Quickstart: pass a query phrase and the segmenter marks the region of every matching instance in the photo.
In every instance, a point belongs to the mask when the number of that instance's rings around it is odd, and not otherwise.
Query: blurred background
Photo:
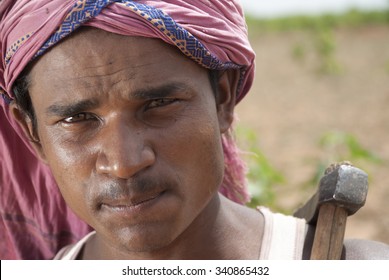
[[[249,166],[249,182],[253,200],[250,205],[265,205],[274,210],[290,214],[312,195],[317,187],[318,180],[330,163],[347,160],[368,173],[370,187],[366,205],[356,214],[348,219],[346,238],[372,239],[389,243],[389,1],[385,0],[291,0],[285,1],[241,0],[245,10],[251,42],[256,52],[256,77],[251,93],[237,106],[236,136]]]

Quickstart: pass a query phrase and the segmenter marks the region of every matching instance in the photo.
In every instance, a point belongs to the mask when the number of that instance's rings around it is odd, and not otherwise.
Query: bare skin
[[[31,83],[29,90],[37,120],[36,130],[29,119],[14,103],[11,107],[12,113],[32,142],[40,158],[49,165],[65,200],[77,215],[95,229],[97,233],[86,245],[79,258],[84,259],[259,259],[264,223],[262,215],[257,211],[235,204],[217,193],[223,177],[224,166],[221,135],[227,132],[232,122],[239,74],[233,71],[225,71],[220,77],[216,99],[210,84],[207,70],[199,66],[172,47],[159,40],[153,39],[121,36],[94,29],[85,29],[74,34],[53,48],[36,62],[30,71]],[[364,259],[389,257],[387,245],[366,241],[346,242],[345,257]],[[304,256],[308,258],[311,243],[309,231]]]
[[[218,87],[218,97],[216,101],[206,70],[160,40],[121,36],[87,28],[52,49],[35,63],[30,74],[32,82],[29,90],[37,118],[37,129],[14,108],[14,114],[20,120],[42,160],[49,165],[66,201],[79,217],[92,226],[98,233],[86,246],[81,258],[89,259],[258,259],[261,236],[262,217],[258,212],[237,205],[219,195],[218,190],[222,180],[224,167],[221,134],[228,130],[232,121],[239,74],[229,70],[222,74]]]

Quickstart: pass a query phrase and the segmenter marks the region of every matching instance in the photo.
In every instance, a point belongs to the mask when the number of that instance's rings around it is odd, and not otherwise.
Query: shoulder
[[[384,243],[370,240],[349,239],[344,241],[344,259],[349,260],[389,260],[389,245]]]

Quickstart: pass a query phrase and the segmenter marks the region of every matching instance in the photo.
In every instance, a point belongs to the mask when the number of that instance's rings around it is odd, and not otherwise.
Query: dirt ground
[[[292,209],[312,195],[313,189],[302,191],[300,186],[311,177],[316,168],[312,160],[327,157],[326,152],[319,148],[318,142],[325,132],[339,131],[353,134],[362,146],[381,157],[384,161],[380,164],[367,163],[362,167],[369,175],[369,192],[366,205],[356,214],[348,219],[346,237],[372,239],[389,243],[389,85],[389,26],[372,26],[338,30],[334,33],[336,45],[335,57],[343,72],[337,75],[319,75],[316,70],[317,60],[313,52],[309,50],[310,40],[307,34],[299,32],[278,34],[272,33],[252,36],[251,40],[257,55],[256,62],[257,68],[254,86],[248,96],[237,107],[239,124],[255,130],[259,136],[259,146],[275,168],[281,171],[287,179],[286,183],[275,187],[278,202],[288,209]],[[304,61],[297,61],[292,54],[295,45],[308,46]]]

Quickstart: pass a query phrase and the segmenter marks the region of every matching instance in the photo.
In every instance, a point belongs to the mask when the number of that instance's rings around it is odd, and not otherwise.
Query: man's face
[[[174,48],[159,40],[115,35],[91,29],[73,35],[39,59],[31,71],[30,93],[37,118],[38,150],[51,169],[67,204],[114,247],[135,251],[146,251],[161,248],[168,245],[193,226],[197,219],[210,217],[214,206],[217,202],[217,190],[222,181],[224,165],[220,134],[227,129],[221,122],[216,103],[210,84],[207,71],[185,57]]]

